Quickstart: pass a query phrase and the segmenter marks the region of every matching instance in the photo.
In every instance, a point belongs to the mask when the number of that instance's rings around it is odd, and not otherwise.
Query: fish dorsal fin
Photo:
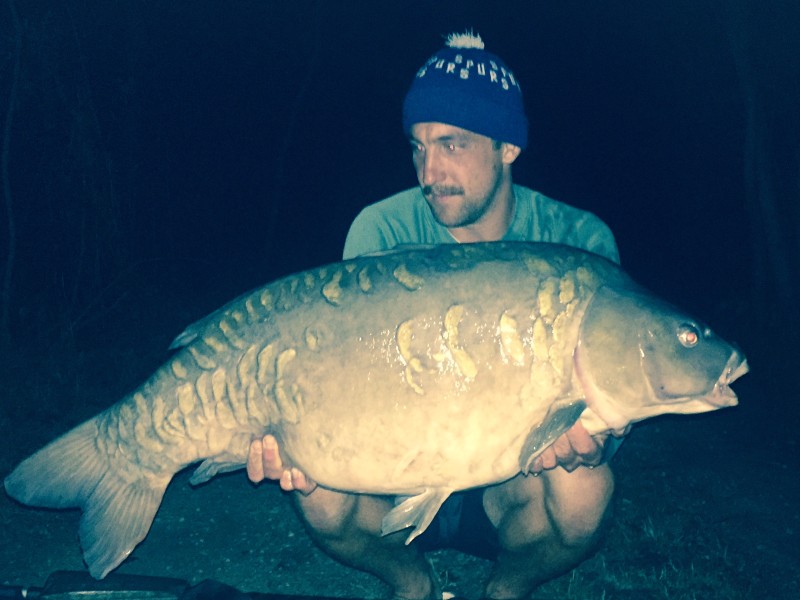
[[[206,331],[215,326],[238,309],[241,309],[243,303],[249,298],[263,290],[263,287],[251,290],[239,296],[218,309],[195,321],[186,327],[170,344],[169,350],[176,350],[187,346],[197,339],[203,336]]]
[[[385,535],[410,527],[414,528],[405,543],[408,544],[415,538],[424,532],[430,524],[441,506],[454,490],[450,488],[428,488],[421,493],[407,498],[390,511],[383,519],[381,533]]]
[[[376,257],[389,256],[404,252],[418,250],[430,250],[436,247],[436,244],[425,244],[404,243],[395,246],[389,249],[373,251],[362,255],[358,258],[365,257]]]
[[[172,342],[169,347],[169,350],[174,350],[185,347],[200,337],[211,327],[219,323],[226,315],[230,306],[239,300],[238,299],[188,325]]]
[[[520,453],[519,462],[521,472],[527,473],[534,459],[560,436],[573,426],[586,408],[585,400],[577,400],[566,403],[555,404],[551,407],[541,424],[532,428],[527,437]]]

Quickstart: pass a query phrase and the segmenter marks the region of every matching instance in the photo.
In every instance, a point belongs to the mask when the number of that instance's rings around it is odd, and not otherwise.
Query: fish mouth
[[[739,352],[735,350],[730,357],[722,374],[716,383],[711,393],[705,398],[708,402],[716,407],[725,407],[734,406],[739,403],[736,394],[730,387],[731,383],[748,372],[749,367],[745,358],[741,356]]]

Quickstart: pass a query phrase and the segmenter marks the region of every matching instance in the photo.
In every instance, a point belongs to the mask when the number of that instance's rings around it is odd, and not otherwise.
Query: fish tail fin
[[[100,415],[62,436],[23,461],[4,481],[5,490],[13,498],[26,505],[53,508],[79,507],[83,512],[80,525],[80,538],[86,563],[92,576],[100,580],[122,562],[147,534],[157,511],[170,477],[150,477],[143,471],[136,473],[131,462],[125,470],[112,469],[110,456],[99,449],[96,442]]]

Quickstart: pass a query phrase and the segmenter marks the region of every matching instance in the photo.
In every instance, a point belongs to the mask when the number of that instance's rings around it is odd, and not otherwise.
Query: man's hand
[[[288,465],[284,465],[280,456],[277,440],[271,435],[266,435],[262,438],[253,440],[250,445],[247,466],[248,479],[257,484],[265,479],[279,480],[281,488],[286,491],[298,491],[305,495],[310,494],[318,485],[298,469]]]
[[[602,463],[604,444],[609,434],[604,434],[592,436],[586,430],[579,420],[568,431],[563,434],[550,446],[534,460],[529,470],[531,474],[537,475],[543,471],[560,466],[570,472],[581,466],[593,467]]]

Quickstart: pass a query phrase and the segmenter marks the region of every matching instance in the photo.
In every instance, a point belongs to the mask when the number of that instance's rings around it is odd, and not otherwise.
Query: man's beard
[[[443,226],[451,229],[469,226],[480,220],[487,211],[491,203],[487,199],[480,203],[471,202],[464,197],[464,189],[457,187],[428,185],[421,187],[426,199],[432,196],[463,196],[464,200],[457,210],[447,210],[433,200],[428,202],[432,213],[436,221]]]

